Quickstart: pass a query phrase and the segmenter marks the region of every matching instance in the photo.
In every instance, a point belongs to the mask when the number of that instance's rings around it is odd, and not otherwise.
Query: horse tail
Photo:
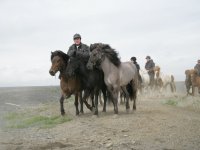
[[[174,77],[175,76],[171,75],[171,82],[174,82]]]
[[[139,81],[132,79],[134,80],[131,80],[129,84],[127,86],[127,90],[129,94],[130,100],[133,101],[134,100],[135,101],[137,97],[137,92],[138,86],[137,88],[138,82]]]
[[[128,86],[127,84],[126,88],[129,94],[129,96],[132,102],[133,98],[133,88],[131,82],[132,84],[132,79],[129,84],[128,82]]]

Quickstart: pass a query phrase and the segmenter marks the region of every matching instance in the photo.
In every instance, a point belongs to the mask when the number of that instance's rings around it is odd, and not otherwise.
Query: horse
[[[147,71],[140,69],[140,73],[142,80],[141,88],[140,91],[142,95],[144,93],[142,92],[146,92],[150,89],[149,85],[150,83],[150,79]]]
[[[186,70],[185,72],[186,76],[188,79],[186,80],[191,79],[191,82],[190,83],[192,87],[192,95],[194,96],[195,91],[195,87],[197,87],[200,95],[200,76],[198,76],[197,71],[196,69],[189,69],[191,70]],[[189,84],[188,82],[188,86],[189,88]]]
[[[126,110],[130,109],[129,100],[129,94],[126,88],[127,84],[131,82],[132,90],[132,95],[130,95],[131,99],[133,99],[133,110],[137,109],[136,108],[137,89],[138,77],[137,69],[135,65],[131,62],[121,62],[119,56],[118,58],[118,53],[107,44],[97,43],[90,45],[90,52],[91,50],[89,61],[88,59],[87,67],[90,69],[94,69],[94,66],[100,68],[98,69],[103,70],[104,76],[104,80],[111,97],[114,107],[114,113],[118,115],[118,105],[117,107],[119,89],[121,88],[125,94],[126,96]]]
[[[106,103],[107,99],[106,90],[107,92],[106,86],[104,82],[104,77],[103,72],[97,69],[92,70],[88,70],[86,66],[86,64],[88,60],[88,58],[84,58],[77,56],[75,57],[70,57],[66,71],[66,73],[70,76],[76,75],[80,80],[81,81],[81,85],[83,85],[84,93],[83,99],[81,100],[85,101],[91,94],[94,94],[95,96],[95,101],[94,106],[95,104],[94,111],[94,115],[98,115],[98,98],[100,90],[101,90],[103,94],[104,100],[103,112],[106,112]],[[92,110],[92,107],[90,106],[87,107],[91,110]]]
[[[161,72],[160,73],[160,68],[157,68],[155,71],[155,83],[157,84],[155,84],[158,89],[159,87],[161,92],[164,90],[162,89],[166,89],[169,84],[170,86],[170,88],[172,93],[176,92],[176,86],[174,80],[174,76],[171,74],[165,74]]]
[[[50,75],[55,76],[55,75],[59,70],[60,74],[59,76],[60,80],[60,87],[62,91],[62,93],[60,99],[60,107],[61,115],[64,115],[65,113],[64,107],[63,104],[65,98],[69,98],[73,93],[75,96],[75,102],[74,102],[76,109],[76,115],[80,114],[79,113],[78,104],[78,98],[80,98],[80,103],[81,105],[80,112],[83,113],[83,108],[82,93],[80,80],[76,77],[74,76],[69,78],[65,72],[69,58],[69,56],[63,52],[59,50],[55,50],[57,51],[51,52],[51,60],[52,64],[50,69],[49,71]]]
[[[187,93],[187,97],[189,95],[192,95],[192,93],[190,93],[191,85],[192,87],[191,75],[190,70],[185,70],[185,76],[186,74],[185,83]]]

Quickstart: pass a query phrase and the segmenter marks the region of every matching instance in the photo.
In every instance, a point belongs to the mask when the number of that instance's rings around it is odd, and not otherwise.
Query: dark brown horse
[[[64,115],[65,113],[64,107],[63,104],[65,98],[69,98],[73,93],[75,96],[75,104],[74,102],[76,109],[76,115],[80,114],[79,113],[78,104],[78,98],[80,98],[80,102],[81,106],[80,112],[83,113],[83,107],[82,94],[80,81],[76,76],[68,77],[65,72],[67,65],[69,57],[68,55],[63,52],[59,50],[58,50],[51,53],[51,59],[52,65],[49,71],[50,75],[54,76],[59,70],[60,72],[60,85],[62,92],[62,94],[60,100],[60,105],[61,115]]]

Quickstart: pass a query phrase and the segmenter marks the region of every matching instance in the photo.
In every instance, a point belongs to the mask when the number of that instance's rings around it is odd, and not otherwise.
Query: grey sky
[[[200,56],[200,1],[196,0],[104,0],[33,0],[0,0],[0,68],[0,86],[16,86],[39,85],[59,85],[59,79],[50,76],[48,72],[51,64],[50,59],[50,52],[59,49],[67,52],[69,46],[73,43],[72,36],[76,33],[82,34],[82,42],[89,45],[96,42],[108,43],[119,52],[122,61],[127,61],[132,56],[136,56],[141,67],[144,68],[145,60],[146,55],[150,55],[156,64],[161,66],[162,72],[174,74],[177,81],[184,80],[185,77],[184,72],[185,69],[193,68]]]

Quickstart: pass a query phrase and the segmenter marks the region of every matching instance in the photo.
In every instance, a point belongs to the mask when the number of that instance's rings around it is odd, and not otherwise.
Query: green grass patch
[[[52,128],[59,124],[61,124],[65,122],[67,122],[71,120],[72,119],[67,116],[43,116],[39,114],[29,115],[30,114],[20,113],[9,113],[11,114],[7,114],[4,118],[6,119],[7,123],[7,127],[10,128],[14,128],[19,129],[32,127],[45,128]]]
[[[179,103],[175,100],[173,99],[169,99],[165,101],[164,104],[175,106]]]

